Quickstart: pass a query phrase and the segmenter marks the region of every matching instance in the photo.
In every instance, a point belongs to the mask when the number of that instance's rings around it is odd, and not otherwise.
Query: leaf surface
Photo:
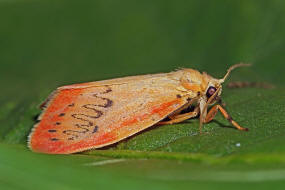
[[[48,189],[154,189],[240,189],[244,188],[257,189],[283,189],[285,178],[285,79],[284,75],[285,29],[285,3],[279,0],[229,1],[145,1],[137,2],[129,0],[119,1],[87,1],[83,3],[76,1],[31,1],[0,1],[0,80],[1,84],[0,103],[0,189],[29,189],[33,188]],[[155,126],[116,144],[102,149],[71,155],[53,155],[35,154],[26,147],[27,137],[40,111],[37,106],[58,86],[125,76],[172,71],[180,67],[192,68],[204,71],[217,78],[222,77],[229,66],[241,61],[254,63],[252,67],[239,69],[233,72],[229,81],[266,82],[276,87],[271,89],[251,88],[231,89],[223,87],[223,99],[227,109],[238,123],[249,128],[249,132],[243,132],[233,129],[223,117],[219,114],[214,121],[203,126],[203,134],[199,133],[199,123],[197,118],[175,125]]]

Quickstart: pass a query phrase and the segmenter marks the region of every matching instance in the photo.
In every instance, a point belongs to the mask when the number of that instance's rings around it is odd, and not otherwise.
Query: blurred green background
[[[239,189],[243,188],[260,189],[275,188],[284,189],[285,171],[285,90],[284,86],[285,78],[283,74],[285,57],[285,0],[242,0],[236,1],[218,0],[214,1],[208,0],[170,1],[166,0],[148,1],[122,0],[68,1],[0,0],[0,82],[1,86],[0,101],[0,189],[87,189],[91,188],[142,189],[192,189]],[[217,77],[223,76],[229,66],[242,61],[254,64],[249,68],[242,68],[231,74],[230,81],[268,82],[276,87],[272,89],[249,88],[241,89],[225,89],[223,93],[228,109],[240,124],[250,128],[250,132],[245,133],[228,128],[228,123],[220,116],[213,122],[204,127],[205,134],[201,136],[198,132],[198,121],[192,120],[178,125],[155,127],[104,150],[97,150],[82,154],[63,156],[33,154],[26,147],[27,137],[40,111],[37,106],[57,87],[62,85],[127,76],[171,71],[181,67],[198,69]]]

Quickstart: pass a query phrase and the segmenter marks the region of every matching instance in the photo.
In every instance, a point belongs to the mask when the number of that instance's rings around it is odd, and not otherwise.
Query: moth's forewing
[[[97,148],[112,144],[130,136],[151,126],[163,119],[182,106],[188,101],[180,96],[177,95],[183,93],[177,89],[180,81],[175,79],[179,73],[171,75],[167,74],[148,75],[133,77],[129,77],[98,82],[67,86],[59,88],[53,95],[48,102],[44,111],[40,117],[40,122],[34,128],[29,138],[29,146],[33,151],[54,154],[65,154],[79,152],[93,148]]]

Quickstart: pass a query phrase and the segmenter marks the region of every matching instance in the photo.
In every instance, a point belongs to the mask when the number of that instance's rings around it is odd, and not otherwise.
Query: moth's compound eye
[[[207,91],[206,96],[209,98],[215,93],[217,89],[215,88],[216,87],[210,86]]]

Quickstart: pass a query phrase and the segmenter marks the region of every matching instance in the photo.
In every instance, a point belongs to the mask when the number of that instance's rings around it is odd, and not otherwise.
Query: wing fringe
[[[30,133],[27,138],[27,145],[30,150],[33,150],[31,146],[31,139],[34,133],[34,132],[39,124],[42,118],[45,113],[46,109],[48,108],[52,101],[56,96],[60,90],[56,89],[58,90],[53,91],[48,97],[42,104],[40,104],[39,108],[42,110],[40,115],[39,115],[37,119],[37,123],[33,125],[32,129]]]

